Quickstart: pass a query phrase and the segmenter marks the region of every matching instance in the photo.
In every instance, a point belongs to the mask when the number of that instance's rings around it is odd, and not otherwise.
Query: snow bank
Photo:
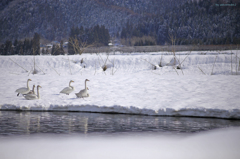
[[[176,159],[174,158],[183,159],[211,159],[215,158],[220,159],[240,159],[240,153],[239,149],[240,145],[240,140],[239,136],[240,130],[239,128],[235,129],[230,128],[214,131],[210,131],[203,133],[199,133],[187,136],[175,135],[158,135],[144,136],[144,134],[132,136],[124,135],[126,136],[116,136],[118,135],[101,137],[93,136],[86,137],[86,136],[74,136],[69,137],[55,136],[33,136],[26,138],[13,138],[1,139],[0,146],[0,154],[1,158],[14,159],[16,158],[21,159],[48,159],[53,158],[62,159],[69,158],[73,159],[81,158],[96,159],[94,158],[102,159],[111,158],[120,159],[124,158],[131,159],[144,159],[148,158],[155,159],[163,158]]]
[[[239,61],[236,57],[237,51],[227,51],[220,54],[217,52],[193,52],[188,57],[189,52],[180,52],[177,56],[181,65],[182,69],[174,69],[170,62],[173,57],[170,53],[161,53],[142,54],[138,53],[134,54],[126,54],[110,55],[102,54],[98,55],[94,54],[88,54],[69,56],[35,56],[35,66],[37,74],[32,75],[34,56],[0,56],[0,76],[1,80],[0,87],[0,110],[20,110],[43,111],[73,111],[115,113],[139,114],[146,115],[188,116],[205,117],[230,118],[240,119],[240,96],[239,92],[240,86],[239,76],[234,76],[230,74],[238,74]],[[30,88],[34,84],[43,86],[40,90],[41,100],[26,101],[22,96],[16,97],[15,89],[26,86],[26,80],[31,77]],[[81,99],[76,98],[75,94],[84,88],[84,79],[89,79],[88,85],[90,96],[89,98]],[[75,87],[75,91],[68,96],[58,93],[65,87],[67,87],[70,80],[76,81],[71,84]],[[153,65],[158,66],[159,62],[165,67],[157,67],[153,71]],[[104,64],[108,66],[107,70],[103,71],[102,67]]]

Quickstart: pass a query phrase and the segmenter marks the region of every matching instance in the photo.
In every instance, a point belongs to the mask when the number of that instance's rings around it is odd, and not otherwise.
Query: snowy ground
[[[157,159],[161,158],[168,159],[218,159],[240,159],[240,153],[239,149],[240,145],[240,140],[239,136],[240,132],[239,128],[231,129],[225,129],[197,134],[186,136],[162,135],[150,136],[144,136],[143,134],[135,136],[110,136],[104,138],[100,137],[95,137],[73,136],[69,137],[49,136],[33,136],[26,138],[20,138],[2,139],[0,143],[0,157],[3,159],[48,159],[52,158],[63,159],[69,158],[74,159],[84,158],[91,159],[133,159],[147,159],[145,158]]]
[[[142,53],[122,54],[118,53],[109,55],[103,54],[98,55],[94,54],[88,54],[68,56],[35,56],[35,64],[37,74],[32,75],[34,56],[0,56],[0,77],[1,81],[0,86],[0,110],[24,110],[69,111],[108,112],[153,115],[199,116],[204,117],[236,118],[240,120],[240,100],[239,59],[236,54],[239,56],[240,51],[228,51],[194,52],[179,52],[176,56],[183,69],[174,69],[172,65],[173,61],[173,55],[167,52],[163,53]],[[41,99],[29,101],[21,96],[16,96],[15,90],[21,87],[25,87],[28,77],[32,80],[29,84],[31,89],[33,84],[42,86],[40,90]],[[87,84],[89,91],[90,97],[83,99],[76,98],[75,94],[84,88],[84,82],[85,78],[91,80]],[[75,87],[75,91],[69,95],[58,94],[65,87],[67,87],[70,80],[76,81],[71,84]],[[101,67],[104,65],[105,61],[108,68],[105,73]],[[157,67],[160,62],[163,67]]]

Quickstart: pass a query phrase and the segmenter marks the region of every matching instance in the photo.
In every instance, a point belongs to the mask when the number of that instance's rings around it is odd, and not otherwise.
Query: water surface
[[[0,137],[7,136],[27,135],[38,134],[65,134],[69,135],[76,134],[100,134],[129,133],[136,133],[143,132],[147,133],[151,132],[158,133],[164,133],[164,132],[177,134],[180,133],[195,133],[219,128],[236,127],[240,127],[240,120],[230,120],[210,118],[200,118],[178,117],[170,117],[148,116],[136,115],[114,114],[89,113],[71,112],[35,112],[13,111],[0,111]]]

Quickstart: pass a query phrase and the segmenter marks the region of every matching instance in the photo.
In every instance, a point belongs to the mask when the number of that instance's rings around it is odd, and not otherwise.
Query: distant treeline
[[[71,54],[75,54],[74,48],[76,44],[77,44],[83,47],[86,47],[90,45],[95,46],[107,46],[110,40],[110,37],[108,29],[105,28],[105,26],[101,26],[97,25],[96,26],[92,28],[88,28],[84,29],[81,25],[80,29],[79,27],[73,27],[70,32],[68,44],[68,53]],[[75,43],[72,42],[74,41]]]
[[[33,38],[32,39],[18,40],[17,39],[13,42],[9,40],[6,40],[6,42],[0,46],[0,55],[35,55],[46,54],[57,55],[61,55],[65,54],[63,47],[63,41],[61,40],[59,45],[53,44],[51,49],[45,48],[40,49],[40,35],[37,33],[35,33]],[[94,46],[107,46],[109,42],[110,38],[110,36],[108,30],[104,27],[106,26],[101,26],[97,25],[96,27],[84,29],[83,27],[77,28],[79,27],[73,27],[71,30],[69,37],[68,50],[68,54],[76,54],[76,52],[73,47],[77,47],[72,45],[78,45],[78,47],[87,47],[91,45]],[[73,39],[75,43],[72,43]]]
[[[12,41],[8,40],[7,39],[4,45],[3,43],[0,47],[0,55],[40,55],[40,35],[37,33],[35,33],[33,39],[25,39],[24,41],[18,40],[16,39],[12,44]]]

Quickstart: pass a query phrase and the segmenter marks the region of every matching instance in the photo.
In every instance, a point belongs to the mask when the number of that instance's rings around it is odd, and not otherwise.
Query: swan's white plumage
[[[15,92],[19,93],[16,95],[18,96],[20,94],[25,94],[29,93],[30,90],[29,85],[29,81],[31,81],[31,79],[28,79],[27,82],[27,87],[23,87],[16,90]]]
[[[35,85],[34,84],[32,90],[31,90],[26,94],[35,94],[34,87],[35,89]]]
[[[25,99],[30,100],[40,99],[39,87],[40,89],[41,87],[39,84],[37,87],[37,95],[35,94],[26,94],[24,95]]]
[[[89,97],[89,94],[87,90],[88,90],[88,87],[86,86],[86,82],[90,80],[86,79],[85,82],[85,89],[81,90],[79,93],[75,93],[78,99],[79,98]]]
[[[75,81],[70,80],[69,85],[69,87],[65,87],[62,91],[59,92],[61,93],[69,95],[70,93],[74,91],[74,87],[70,85],[72,81],[73,82]]]

